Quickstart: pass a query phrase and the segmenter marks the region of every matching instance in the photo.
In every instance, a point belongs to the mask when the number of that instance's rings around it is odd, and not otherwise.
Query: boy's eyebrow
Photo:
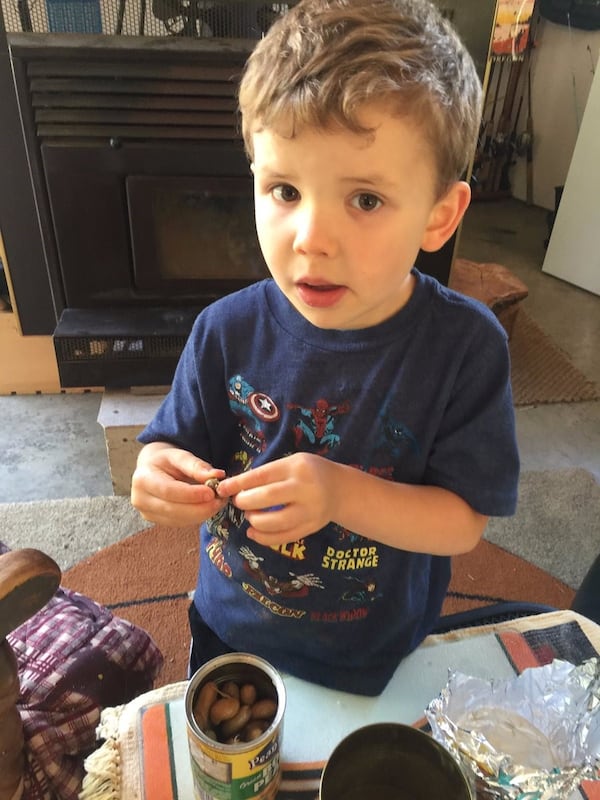
[[[341,178],[341,183],[347,183],[372,186],[372,187],[393,185],[393,182],[383,175],[374,174],[369,176],[364,175],[348,176]],[[286,173],[265,166],[259,169],[262,174],[272,179],[289,180],[293,180],[293,177]]]
[[[280,170],[275,167],[272,167],[268,164],[263,164],[261,167],[260,164],[257,168],[256,164],[253,164],[253,171],[259,171],[272,177],[277,178],[281,178],[286,177],[286,173],[284,173]]]
[[[372,175],[363,175],[349,176],[342,178],[342,182],[376,186],[389,185],[393,184],[387,177],[377,174]]]
[[[280,181],[283,183],[293,183],[295,179],[293,175],[275,170],[272,170],[268,168],[260,168],[257,170],[253,170],[255,176],[259,177],[263,180],[274,181]]]

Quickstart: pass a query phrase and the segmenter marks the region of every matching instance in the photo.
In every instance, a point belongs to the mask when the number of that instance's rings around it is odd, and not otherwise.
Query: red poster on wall
[[[523,58],[529,39],[531,23],[535,5],[535,0],[498,0],[492,45],[492,57],[499,58],[508,57],[514,59]]]

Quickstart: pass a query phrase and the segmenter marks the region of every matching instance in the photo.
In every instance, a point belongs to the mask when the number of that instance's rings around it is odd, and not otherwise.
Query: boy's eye
[[[356,207],[363,211],[370,211],[374,210],[380,206],[382,201],[375,195],[370,193],[361,193],[352,199],[352,204]]]
[[[300,193],[292,186],[287,184],[284,184],[273,187],[272,191],[273,197],[277,200],[285,202],[292,202],[298,199]]]

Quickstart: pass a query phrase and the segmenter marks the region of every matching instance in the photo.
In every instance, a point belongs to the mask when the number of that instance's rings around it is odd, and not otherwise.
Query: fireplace
[[[62,387],[97,386],[167,385],[196,313],[216,299],[267,275],[254,230],[252,182],[240,135],[236,110],[237,80],[253,43],[249,40],[209,40],[21,35],[13,38],[11,55],[37,202],[42,222],[46,260],[63,308],[53,335]]]
[[[235,39],[22,33],[10,35],[10,55],[46,262],[57,318],[53,338],[62,387],[94,387],[167,386],[197,313],[215,299],[262,278],[267,272],[258,247],[254,225],[251,177],[240,134],[236,108],[237,83],[255,40]],[[418,266],[447,283],[455,240],[437,254],[422,254]]]

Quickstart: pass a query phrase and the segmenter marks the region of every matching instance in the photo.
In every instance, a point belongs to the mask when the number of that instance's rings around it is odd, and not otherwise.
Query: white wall
[[[596,71],[584,113],[581,126],[568,173],[563,195],[553,229],[543,266],[543,271],[568,281],[582,288],[600,295],[600,228],[598,224],[598,195],[600,184],[600,71]]]
[[[532,57],[532,111],[534,131],[533,158],[533,205],[554,210],[555,187],[565,184],[579,129],[594,75],[593,71],[599,69],[600,30],[586,31],[556,24],[541,18],[536,33],[537,46]],[[521,200],[526,200],[526,160],[520,157],[511,172],[512,195]],[[519,131],[524,129],[527,115],[526,102],[524,102],[520,120]],[[600,141],[600,125],[598,135]]]

